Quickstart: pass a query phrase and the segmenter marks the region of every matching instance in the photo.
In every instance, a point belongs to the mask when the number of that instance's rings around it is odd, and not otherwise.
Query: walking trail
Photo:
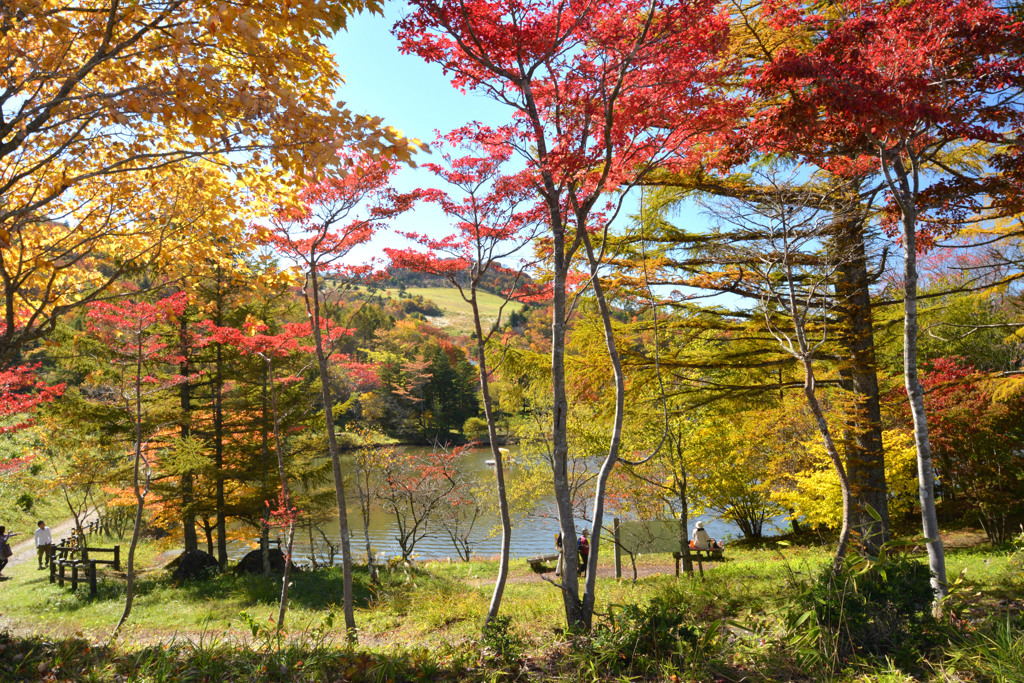
[[[4,569],[4,574],[0,578],[9,578],[8,575],[13,568],[28,562],[37,562],[37,553],[34,540],[35,525],[30,529],[11,529],[15,531],[20,531],[21,535],[14,538],[18,541],[12,544],[13,555]],[[60,539],[69,537],[76,524],[72,517],[56,525],[51,527],[51,534],[54,544],[59,543]],[[84,514],[81,521],[83,526],[96,519],[97,511],[93,509]]]

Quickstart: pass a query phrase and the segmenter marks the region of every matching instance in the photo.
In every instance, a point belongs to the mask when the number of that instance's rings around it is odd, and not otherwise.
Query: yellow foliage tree
[[[771,498],[781,506],[792,511],[811,525],[838,528],[842,520],[841,490],[838,477],[819,438],[800,442],[794,447],[802,452],[806,462],[801,469],[786,476],[789,485],[782,487],[774,487],[771,491]],[[883,431],[883,445],[885,453],[885,467],[889,510],[891,514],[904,514],[913,511],[917,498],[916,452],[912,434],[905,430],[892,429]]]
[[[218,231],[232,224],[209,215],[198,222],[195,211],[229,214],[245,196],[268,197],[283,179],[307,182],[326,166],[346,163],[335,153],[342,145],[363,148],[372,156],[408,160],[416,144],[374,118],[354,115],[333,99],[342,79],[324,40],[344,25],[347,14],[364,9],[380,11],[379,0],[296,0],[281,3],[199,0],[85,0],[71,4],[43,0],[9,0],[0,5],[0,221],[0,267],[3,278],[3,318],[0,322],[0,367],[12,362],[25,344],[46,335],[60,314],[108,294],[112,283],[129,270],[171,258],[193,258],[190,247],[215,243]],[[177,233],[190,224],[205,240],[184,237],[179,248],[170,248]],[[98,257],[105,263],[102,275],[96,267]]]

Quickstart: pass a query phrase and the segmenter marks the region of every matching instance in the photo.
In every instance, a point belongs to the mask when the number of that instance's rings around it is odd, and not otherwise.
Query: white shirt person
[[[35,533],[35,543],[37,550],[37,556],[39,569],[42,569],[49,565],[52,545],[52,537],[50,528],[46,526],[44,521],[40,520],[38,523],[38,527]]]

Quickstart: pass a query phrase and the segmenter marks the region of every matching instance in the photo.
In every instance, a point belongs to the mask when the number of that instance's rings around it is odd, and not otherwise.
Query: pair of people
[[[580,560],[580,564],[578,570],[579,575],[585,576],[589,555],[589,547],[588,531],[584,528],[577,537],[577,550]],[[556,568],[556,576],[561,576],[564,570],[564,551],[561,532],[555,536],[555,545],[559,555],[558,562]]]
[[[39,570],[49,566],[52,546],[52,538],[51,531],[41,519],[35,534],[35,541]],[[13,537],[22,533],[14,531],[7,533],[5,526],[0,526],[0,573],[4,569],[13,553],[9,540]]]

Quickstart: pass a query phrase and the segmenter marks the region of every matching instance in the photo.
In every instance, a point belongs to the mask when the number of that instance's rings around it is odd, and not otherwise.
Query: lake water
[[[517,558],[555,553],[554,538],[559,530],[553,494],[542,497],[534,512],[512,528],[510,551],[512,557]],[[391,557],[401,555],[397,539],[395,518],[375,503],[371,509],[369,531],[371,546],[377,557]],[[486,512],[478,519],[471,535],[474,555],[480,557],[496,557],[500,552],[500,533],[497,510]],[[458,558],[458,554],[444,530],[435,524],[415,548],[415,556],[421,559]],[[493,467],[485,463],[492,457],[489,449],[469,450],[459,465],[462,472],[477,481],[493,481]],[[365,558],[364,527],[355,491],[347,491],[348,511],[352,551],[355,558]],[[699,517],[712,537],[718,539],[740,538],[742,534],[734,524],[717,519],[710,514]],[[297,562],[308,562],[310,546],[307,533],[300,529],[297,533],[294,555]],[[322,526],[323,530],[335,544],[339,543],[337,518]],[[327,554],[325,544],[314,541],[319,563],[325,563]],[[590,528],[590,523],[585,520],[577,520],[576,528]],[[610,510],[604,515],[608,527],[616,511]],[[698,518],[691,515],[690,530]],[[506,478],[513,477],[515,472],[506,470]],[[774,526],[767,524],[765,531],[769,531]]]

